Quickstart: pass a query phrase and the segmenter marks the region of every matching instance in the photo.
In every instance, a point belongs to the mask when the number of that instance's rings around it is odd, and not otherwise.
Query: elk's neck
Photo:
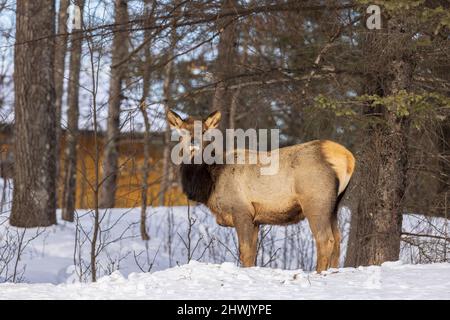
[[[203,164],[184,164],[184,163],[180,165],[181,180],[183,191],[187,196],[189,200],[196,201],[205,204],[207,204],[209,198],[214,189],[215,180],[215,173],[217,165],[214,164],[210,165],[202,163]]]

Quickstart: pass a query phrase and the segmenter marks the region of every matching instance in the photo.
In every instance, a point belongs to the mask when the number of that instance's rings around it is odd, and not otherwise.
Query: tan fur
[[[348,184],[351,177],[353,173],[355,164],[355,159],[352,153],[345,148],[341,145],[331,141],[324,141],[321,145],[323,154],[325,158],[330,164],[336,173],[339,180],[339,187],[338,194],[341,194]]]
[[[355,160],[352,154],[344,147],[334,142],[325,140],[316,140],[310,142],[279,149],[279,172],[274,175],[261,175],[262,164],[228,164],[212,168],[210,172],[213,177],[214,187],[206,204],[215,216],[220,225],[235,227],[238,235],[241,261],[244,266],[251,266],[255,265],[258,228],[259,224],[267,224],[282,225],[296,223],[302,219],[307,218],[317,244],[317,271],[320,272],[330,267],[338,267],[340,247],[340,237],[335,210],[338,196],[346,187],[354,170]],[[242,152],[246,154],[253,152],[248,150],[237,150],[233,153]],[[218,123],[216,113],[210,122]],[[184,128],[191,121],[185,121]],[[175,119],[172,124],[179,120]]]
[[[333,212],[337,197],[344,190],[348,183],[354,168],[354,157],[349,151],[339,144],[329,141],[312,141],[307,143],[279,149],[280,157],[280,164],[279,173],[273,176],[264,176],[260,174],[260,165],[226,165],[217,178],[214,191],[209,200],[207,205],[216,216],[219,224],[233,227],[242,228],[236,222],[236,215],[250,215],[250,221],[255,225],[265,224],[284,225],[296,223],[306,217],[309,222],[318,247],[318,257],[317,272],[323,271],[329,267],[338,267],[340,234],[337,225],[333,225],[334,221]],[[244,265],[250,266],[254,264],[252,251],[242,250],[241,255]],[[336,177],[340,182],[336,191]],[[241,150],[235,152],[250,152]]]

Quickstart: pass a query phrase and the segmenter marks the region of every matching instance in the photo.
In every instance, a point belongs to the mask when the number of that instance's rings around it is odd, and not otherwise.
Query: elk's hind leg
[[[317,264],[316,271],[319,273],[329,268],[331,264],[332,256],[335,245],[335,240],[332,229],[331,216],[334,203],[327,203],[327,201],[323,201],[304,207],[304,211],[305,215],[308,220],[311,230],[316,242],[317,254]]]
[[[339,266],[340,250],[340,246],[341,236],[338,224],[338,219],[337,212],[333,212],[331,216],[331,226],[334,239],[334,245],[332,254],[331,259],[331,268],[338,268]]]

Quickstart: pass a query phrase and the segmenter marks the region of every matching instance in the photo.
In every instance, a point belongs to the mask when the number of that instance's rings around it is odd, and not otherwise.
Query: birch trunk
[[[65,60],[67,48],[68,16],[69,0],[60,0],[60,4],[58,14],[57,36],[55,40],[55,98],[56,120],[56,148],[55,152],[57,157],[56,170],[57,188],[59,188],[61,180],[60,167],[60,151],[62,131],[61,124],[63,90],[64,84]]]
[[[174,62],[172,59],[177,44],[177,40],[176,29],[172,27],[171,34],[171,41],[168,50],[168,54],[167,59],[169,60],[166,65],[164,71],[164,81],[163,85],[164,105],[165,116],[170,108],[171,108],[173,75],[173,66]],[[164,134],[163,166],[163,170],[160,187],[159,198],[159,204],[162,206],[166,204],[166,198],[165,196],[171,182],[170,179],[171,162],[170,155],[170,149],[171,143],[170,138],[171,134],[171,130],[167,122]],[[177,4],[175,1],[175,7]],[[176,21],[174,18],[174,24]]]
[[[81,61],[83,35],[81,29],[73,29],[71,34],[70,63],[70,69],[68,89],[67,131],[66,136],[65,160],[64,171],[65,169],[64,180],[64,185],[62,197],[62,219],[68,221],[73,222],[76,202],[76,188],[77,166],[78,121],[79,115],[79,88]],[[81,16],[83,12],[84,0],[77,0],[76,4],[80,9]]]
[[[103,174],[101,198],[99,206],[102,208],[112,208],[115,204],[115,195],[117,187],[118,163],[119,158],[118,149],[118,144],[120,132],[120,115],[121,95],[122,85],[126,76],[126,63],[121,63],[126,58],[128,51],[128,32],[123,29],[127,28],[126,22],[128,22],[128,11],[127,0],[115,0],[115,22],[116,24],[114,34],[112,50],[112,61],[109,98],[107,126],[107,130],[104,144],[105,144],[103,164]]]

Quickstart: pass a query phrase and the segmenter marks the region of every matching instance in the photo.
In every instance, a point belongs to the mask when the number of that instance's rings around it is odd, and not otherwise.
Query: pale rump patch
[[[346,188],[353,173],[355,164],[355,159],[352,153],[340,144],[330,141],[325,140],[321,144],[321,149],[322,153],[326,160],[332,167],[336,174],[339,181],[338,195],[342,193]]]

